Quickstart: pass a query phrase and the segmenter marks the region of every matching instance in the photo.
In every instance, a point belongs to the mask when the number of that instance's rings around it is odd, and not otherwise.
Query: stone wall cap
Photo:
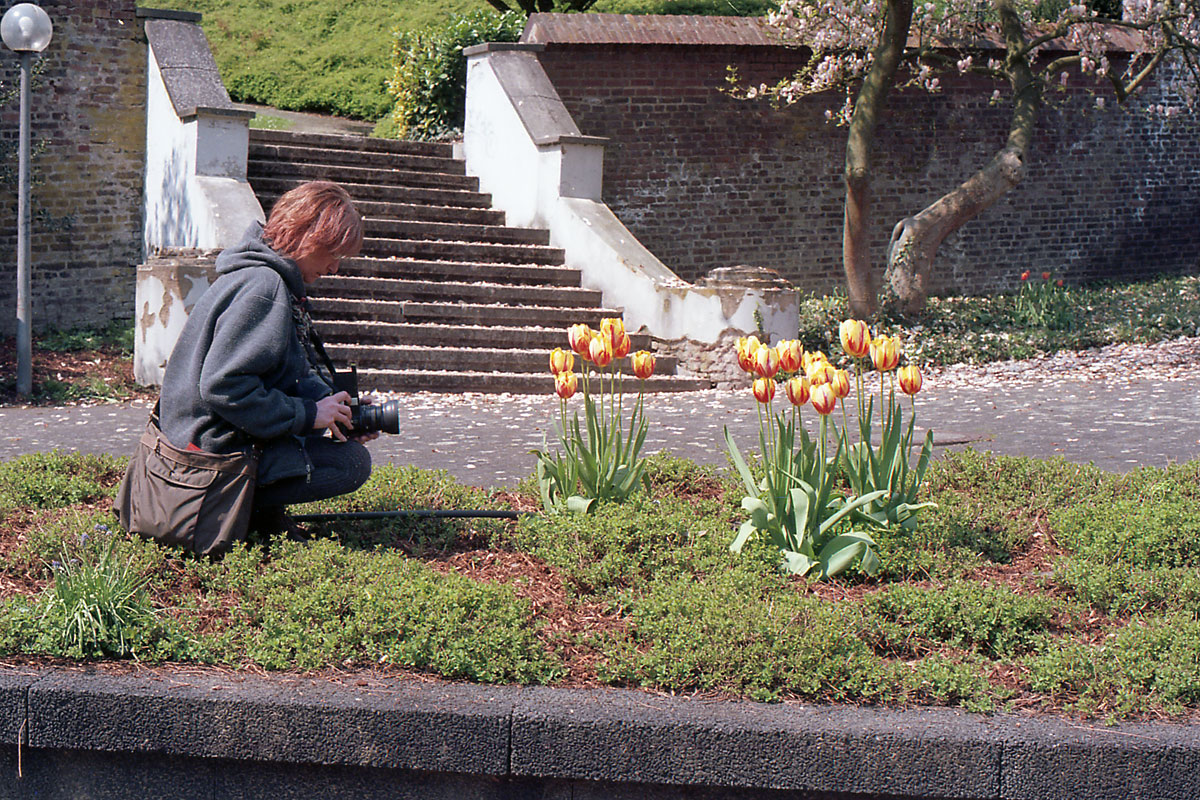
[[[1200,767],[1200,724],[1142,723],[1090,725],[1049,715],[977,714],[944,707],[888,708],[669,697],[630,689],[571,689],[416,681],[376,674],[324,679],[297,675],[255,675],[190,666],[181,671],[90,665],[13,673],[0,670],[0,742],[22,731],[29,747],[87,751],[144,753],[294,764],[334,764],[468,774],[679,786],[813,791],[934,798],[954,797],[1103,800],[1132,797],[1196,798],[1195,774]]]
[[[780,47],[795,48],[797,44],[786,42],[760,17],[731,17],[692,15],[668,15],[535,13],[528,17],[520,42],[561,45],[666,45]],[[1110,43],[1109,52],[1134,52],[1141,40],[1142,34],[1114,25],[1101,25]],[[1004,43],[1000,34],[996,33],[975,38],[969,43],[945,42],[947,48],[984,50],[1003,49]],[[1071,50],[1066,39],[1049,41],[1043,49],[1054,52]],[[916,36],[909,40],[909,46],[916,46]]]
[[[248,120],[253,118],[257,112],[250,110],[222,107],[205,106],[201,105],[181,110],[179,114],[180,120],[187,121],[200,116],[216,116]]]
[[[609,137],[565,134],[559,136],[553,141],[547,143],[552,144],[598,145],[603,146],[608,144],[612,139]]]
[[[202,14],[198,12],[183,11],[170,9],[163,9],[138,7],[134,10],[136,18],[151,19],[164,19],[198,23],[202,22]]]
[[[196,22],[172,18],[150,18],[145,21],[146,36],[176,114],[181,117],[200,108],[233,110],[233,105],[223,84],[216,64],[202,29]]]
[[[463,56],[468,57],[491,52],[518,51],[539,52],[545,50],[545,45],[532,43],[512,42],[492,42],[473,45],[463,49]]]

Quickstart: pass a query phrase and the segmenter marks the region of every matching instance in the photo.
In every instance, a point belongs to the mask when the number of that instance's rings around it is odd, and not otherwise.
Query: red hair
[[[294,259],[305,257],[320,249],[336,256],[354,256],[361,250],[363,236],[361,218],[345,189],[335,183],[327,181],[311,181],[303,184],[285,193],[275,202],[264,230],[264,237],[273,249],[285,256]]]

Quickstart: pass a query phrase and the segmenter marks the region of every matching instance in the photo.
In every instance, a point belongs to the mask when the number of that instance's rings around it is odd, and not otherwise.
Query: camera
[[[393,434],[399,434],[399,405],[395,400],[381,403],[359,403],[359,397],[357,371],[357,366],[352,363],[347,371],[334,373],[333,378],[335,391],[346,391],[350,396],[349,404],[351,408],[352,418],[351,427],[347,429],[343,427],[342,431],[348,438],[378,431]]]

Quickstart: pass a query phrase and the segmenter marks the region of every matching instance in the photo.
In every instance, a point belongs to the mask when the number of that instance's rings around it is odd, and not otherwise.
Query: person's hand
[[[351,440],[364,444],[379,437],[379,432],[375,431],[357,435],[351,438]],[[371,394],[362,394],[359,398],[360,405],[368,405],[374,402],[374,396]]]
[[[350,397],[347,392],[343,391],[317,400],[317,413],[313,428],[315,432],[328,428],[331,432],[332,436],[339,441],[347,441],[341,426],[348,428],[352,425],[352,413],[349,404]]]

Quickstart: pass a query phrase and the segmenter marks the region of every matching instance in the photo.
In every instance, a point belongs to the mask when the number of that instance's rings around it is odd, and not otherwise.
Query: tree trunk
[[[1003,195],[1020,183],[1025,173],[1026,157],[1041,100],[1041,88],[1024,55],[1025,35],[1012,0],[998,0],[997,4],[1007,51],[1005,69],[1014,92],[1013,111],[1007,143],[988,164],[955,189],[918,213],[897,223],[893,230],[888,250],[887,280],[905,311],[912,313],[920,310],[926,301],[931,264],[944,238],[997,202]]]
[[[884,31],[867,74],[856,99],[848,133],[844,179],[846,189],[843,238],[843,260],[851,315],[860,318],[868,317],[876,308],[876,295],[873,285],[869,247],[870,158],[875,130],[907,42],[913,11],[913,0],[889,0]]]

